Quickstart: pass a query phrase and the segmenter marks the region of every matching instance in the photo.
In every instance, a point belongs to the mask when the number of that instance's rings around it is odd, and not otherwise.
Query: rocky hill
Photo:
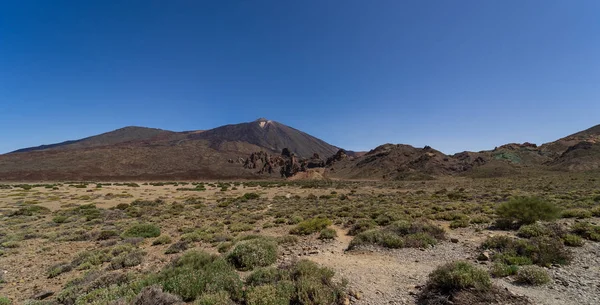
[[[458,153],[453,155],[447,155],[428,146],[420,148],[399,144],[385,144],[365,153],[346,151],[284,124],[264,119],[259,119],[252,122],[223,126],[204,131],[177,132],[141,127],[128,127],[83,139],[23,149],[4,155],[0,155],[0,180],[18,180],[163,179],[248,178],[283,177],[287,178],[318,168],[321,177],[343,179],[384,179],[389,180],[432,179],[437,176],[462,175],[477,177],[492,177],[523,174],[532,171],[587,171],[600,169],[600,125],[540,146],[529,143],[514,143],[502,145],[487,151]]]
[[[311,156],[315,153],[328,156],[333,154],[339,149],[305,133],[280,123],[263,119],[252,122],[224,126],[204,131],[177,132],[141,127],[127,127],[99,135],[77,140],[23,149],[0,156],[0,180],[64,180],[107,179],[151,179],[250,178],[256,177],[256,173],[239,169],[244,157],[255,151],[264,151],[278,155],[285,146],[297,156]]]

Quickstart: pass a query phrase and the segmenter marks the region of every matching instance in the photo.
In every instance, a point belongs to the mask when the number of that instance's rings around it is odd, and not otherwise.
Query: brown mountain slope
[[[467,162],[454,157],[448,156],[430,147],[420,148],[416,148],[408,145],[392,144],[384,144],[357,158],[350,158],[342,160],[331,165],[327,175],[338,178],[361,179],[418,179],[429,178],[436,175],[444,175],[462,172],[466,171],[473,167],[478,161]]]
[[[220,127],[197,134],[191,135],[189,139],[200,139],[207,140],[212,148],[220,150],[223,145],[229,142],[243,142],[252,144],[263,148],[272,152],[279,153],[286,147],[292,152],[301,157],[307,158],[316,153],[322,156],[329,156],[334,154],[338,148],[296,129],[277,122],[268,120],[262,118],[252,122],[230,125]]]
[[[65,180],[88,179],[151,179],[182,178],[190,179],[199,178],[241,178],[252,177],[257,174],[239,169],[240,159],[255,151],[264,150],[280,154],[280,148],[287,147],[298,155],[311,155],[316,152],[325,155],[334,154],[337,148],[307,134],[277,122],[262,119],[252,122],[225,126],[205,131],[177,132],[138,127],[128,127],[84,139],[24,149],[4,155],[0,155],[0,180]]]
[[[128,126],[120,129],[94,136],[88,137],[83,139],[66,141],[60,143],[27,148],[17,150],[11,153],[16,153],[34,151],[56,149],[71,149],[86,148],[104,146],[136,141],[151,140],[155,138],[172,136],[176,134],[175,132],[158,129],[132,126]]]
[[[600,124],[590,128],[570,135],[565,137],[549,143],[543,144],[540,148],[543,154],[550,156],[554,158],[558,157],[567,151],[569,147],[577,145],[581,142],[600,143]]]

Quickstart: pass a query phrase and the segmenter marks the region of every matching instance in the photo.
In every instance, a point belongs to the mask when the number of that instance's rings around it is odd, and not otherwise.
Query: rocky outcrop
[[[343,149],[339,149],[334,155],[328,158],[326,162],[326,166],[332,165],[337,162],[344,160],[348,158],[348,156],[345,150]]]
[[[282,178],[286,178],[291,177],[300,172],[305,172],[310,169],[318,168],[322,168],[326,166],[326,162],[320,158],[319,153],[314,153],[312,157],[308,159],[301,159],[293,153],[287,148],[283,148],[281,155],[270,155],[269,153],[262,151],[253,153],[246,159],[242,162],[245,169],[258,169],[257,174],[274,174],[279,173]]]

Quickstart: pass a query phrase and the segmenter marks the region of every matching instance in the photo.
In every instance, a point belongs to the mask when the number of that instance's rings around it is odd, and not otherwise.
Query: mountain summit
[[[337,152],[338,148],[308,134],[278,122],[265,119],[266,118],[260,118],[252,122],[223,126],[190,136],[190,138],[207,140],[213,148],[218,149],[226,142],[243,142],[258,146],[273,152],[281,152],[283,148],[287,148],[292,152],[301,157],[307,158],[316,153],[324,157],[331,156]]]

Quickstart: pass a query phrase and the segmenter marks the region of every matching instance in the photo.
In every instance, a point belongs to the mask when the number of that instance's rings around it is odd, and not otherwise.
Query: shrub
[[[161,271],[158,275],[152,276],[145,281],[145,285],[152,284],[157,284],[162,286],[163,290],[181,297],[186,302],[193,301],[205,294],[213,294],[224,292],[228,294],[229,299],[236,301],[240,301],[242,297],[242,283],[234,268],[224,259],[204,252],[192,251],[188,251],[170,265]]]
[[[357,222],[357,223],[353,224],[349,230],[348,235],[353,236],[371,229],[376,227],[376,222],[370,219],[362,219]]]
[[[136,266],[142,263],[143,257],[147,254],[140,249],[136,249],[129,252],[124,252],[119,254],[111,260],[110,268],[114,270]]]
[[[353,249],[358,246],[366,244],[370,244],[377,245],[388,248],[417,247],[426,247],[436,245],[437,241],[445,239],[445,233],[443,229],[437,226],[422,222],[417,222],[411,223],[404,221],[398,221],[382,229],[369,230],[356,235],[351,242],[348,249]]]
[[[228,293],[225,291],[217,291],[219,292],[210,293],[206,293],[202,295],[199,299],[198,298],[194,304],[195,305],[231,305],[232,303]]]
[[[0,296],[0,305],[11,305],[12,303],[12,302],[9,298],[2,296]]]
[[[337,236],[337,231],[331,228],[326,228],[322,230],[321,229],[320,235],[318,238],[322,240],[331,240],[336,238]]]
[[[572,233],[580,236],[586,239],[593,241],[600,241],[600,226],[596,226],[586,222],[581,222],[583,223],[575,223],[571,229]]]
[[[573,234],[566,234],[566,235],[562,237],[563,241],[566,246],[573,247],[579,247],[583,246],[584,242],[584,241],[580,236]]]
[[[282,283],[250,287],[246,293],[246,305],[274,305],[289,304],[292,296],[294,292],[294,286],[289,282],[280,282]]]
[[[537,223],[535,223],[528,225],[524,225],[519,228],[517,235],[524,238],[529,238],[542,236],[546,236],[550,234],[550,231],[545,227]]]
[[[324,218],[313,218],[300,222],[294,229],[290,230],[290,234],[299,235],[307,235],[318,232],[332,224],[331,220]]]
[[[119,236],[118,232],[117,232],[113,230],[105,230],[100,232],[97,238],[97,240],[107,240],[113,237],[115,237]]]
[[[518,271],[516,277],[516,282],[521,284],[532,285],[536,286],[545,284],[550,282],[550,278],[547,272],[543,268],[536,266],[522,266]]]
[[[492,266],[490,270],[491,275],[495,277],[504,277],[512,275],[515,275],[519,269],[520,268],[516,265],[508,265],[504,263],[500,262],[495,262]]]
[[[161,245],[170,244],[172,241],[170,236],[166,235],[161,235],[152,242],[153,247],[154,246],[157,245]]]
[[[339,303],[345,294],[345,283],[337,284],[333,282],[334,271],[327,268],[320,268],[317,264],[307,260],[300,260],[292,267],[290,274],[295,286],[295,293],[292,299],[292,304],[334,304]]]
[[[49,269],[47,273],[48,278],[53,278],[63,273],[69,272],[73,269],[72,265],[68,263],[59,263],[49,268]]]
[[[137,305],[170,305],[181,304],[181,300],[176,296],[169,293],[164,292],[160,286],[152,286],[144,287],[136,297],[134,301],[130,304]]]
[[[458,220],[453,220],[450,224],[450,228],[453,229],[460,228],[464,228],[468,227],[470,223],[469,220],[470,219],[456,219]]]
[[[482,249],[493,250],[492,260],[510,265],[525,265],[534,264],[542,266],[547,266],[553,264],[568,264],[572,258],[571,252],[565,248],[563,242],[559,238],[543,236],[533,238],[529,240],[518,239],[506,236],[493,236],[484,241],[481,247]]]
[[[59,224],[67,222],[68,218],[68,217],[63,215],[59,215],[57,216],[56,216],[51,220],[55,223]]]
[[[173,254],[182,252],[188,249],[189,245],[189,243],[185,241],[179,241],[177,242],[172,244],[165,250],[165,254]]]
[[[293,245],[297,243],[298,243],[298,237],[291,235],[283,235],[285,236],[280,236],[276,238],[277,243],[280,245]]]
[[[268,267],[264,268],[259,268],[250,274],[246,279],[246,284],[250,286],[259,286],[267,284],[274,284],[284,280],[290,280],[290,275],[288,271],[289,270],[285,270],[272,267]]]
[[[49,214],[51,211],[47,208],[42,206],[32,205],[27,205],[29,206],[22,207],[15,211],[8,215],[12,217],[15,216],[32,216],[36,214]]]
[[[465,289],[473,289],[477,291],[488,291],[491,287],[491,280],[487,272],[478,268],[467,262],[459,261],[443,265],[434,270],[429,276],[427,284],[428,289],[438,291],[444,294]]]
[[[548,201],[538,197],[517,197],[499,205],[495,212],[499,217],[501,223],[512,224],[516,222],[518,225],[531,224],[537,221],[543,220],[544,221],[549,221],[558,218],[559,214],[559,210],[556,205]]]
[[[297,215],[293,215],[287,222],[291,225],[300,223],[301,222],[304,220],[303,217]],[[282,220],[285,222],[285,219]],[[277,220],[276,221],[277,223]]]
[[[237,269],[244,270],[250,270],[256,267],[263,267],[275,263],[277,256],[277,244],[272,240],[264,238],[258,238],[239,242],[232,251],[228,254],[227,258]]]
[[[240,197],[246,200],[249,200],[256,199],[260,198],[260,195],[256,193],[246,193]]]
[[[123,232],[121,236],[124,238],[131,237],[138,237],[147,238],[158,237],[161,233],[160,228],[152,224],[135,224]]]
[[[588,210],[582,209],[578,208],[580,209],[568,209],[562,212],[561,217],[564,218],[579,218],[577,219],[591,218],[592,216],[592,212]]]

